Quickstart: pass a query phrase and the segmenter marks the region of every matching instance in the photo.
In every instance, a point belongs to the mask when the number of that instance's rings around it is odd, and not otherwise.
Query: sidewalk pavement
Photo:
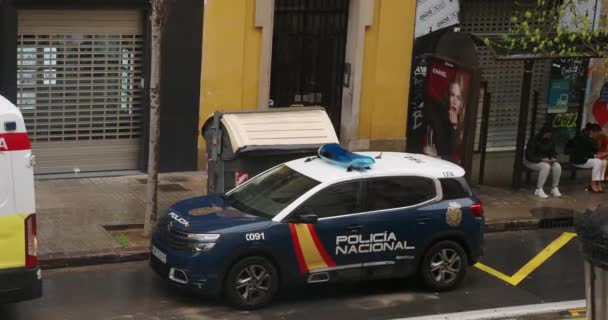
[[[584,212],[588,209],[595,209],[598,205],[608,202],[608,190],[603,194],[593,194],[585,190],[585,182],[580,180],[576,183],[572,183],[559,187],[563,197],[557,198],[541,199],[533,195],[534,187],[530,186],[515,190],[511,188],[504,188],[489,186],[481,186],[473,187],[473,191],[482,201],[486,219],[486,232],[503,231],[518,229],[526,229],[542,227],[555,227],[572,225],[573,217]]]
[[[49,268],[146,259],[148,252],[146,241],[127,246],[114,236],[105,228],[139,230],[143,225],[145,204],[146,174],[129,176],[43,180],[36,180],[36,188],[39,247],[39,258],[43,268]],[[608,195],[589,194],[584,190],[582,181],[579,185],[566,186],[562,188],[563,198],[542,200],[533,196],[530,188],[517,190],[486,186],[474,187],[474,192],[482,199],[485,211],[487,231],[501,231],[526,228],[532,228],[559,223],[571,223],[574,212],[582,212],[587,208],[593,208],[606,199]],[[159,201],[159,214],[163,213],[172,203],[184,199],[205,194],[206,188],[206,172],[183,172],[183,173],[160,174]]]
[[[104,227],[110,226],[143,228],[146,194],[147,175],[143,174],[130,176],[44,180],[36,180],[37,219],[39,243],[39,259],[42,266],[47,268],[82,265],[118,261],[139,260],[147,258],[148,248],[144,245],[124,248]],[[185,172],[159,175],[158,214],[162,214],[171,204],[187,198],[203,195],[206,190],[206,181],[204,172]]]

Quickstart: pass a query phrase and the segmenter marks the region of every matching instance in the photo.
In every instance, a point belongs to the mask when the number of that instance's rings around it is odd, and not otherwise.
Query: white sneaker
[[[562,195],[557,187],[553,187],[555,188],[552,188],[551,193],[554,197],[562,197]]]
[[[542,199],[546,199],[550,197],[545,193],[543,189],[536,189],[536,192],[535,190],[534,195]]]

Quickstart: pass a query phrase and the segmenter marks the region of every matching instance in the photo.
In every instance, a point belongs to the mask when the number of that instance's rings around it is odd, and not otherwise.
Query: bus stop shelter
[[[486,44],[486,38],[475,34],[470,35],[478,46],[489,46],[495,56],[496,60],[505,61],[523,61],[524,65],[524,69],[521,80],[521,96],[519,108],[515,156],[513,165],[512,188],[520,188],[522,184],[522,174],[524,170],[523,162],[526,140],[526,135],[528,128],[528,120],[530,108],[532,77],[534,64],[538,62],[557,59],[586,59],[597,58],[601,57],[581,43],[581,50],[576,56],[555,54],[545,51],[537,51],[521,49],[506,49],[500,45],[502,38],[498,35],[489,38],[490,44]],[[481,160],[480,176],[483,176],[483,172],[485,163],[486,147],[483,142],[487,139],[488,129],[488,123],[490,103],[484,103],[483,116],[480,135],[482,144],[480,148],[482,162]],[[532,136],[534,134],[536,124],[533,117],[530,130]],[[582,124],[582,118],[579,114],[577,126],[577,132],[580,131]],[[579,106],[579,113],[584,112],[583,105]]]

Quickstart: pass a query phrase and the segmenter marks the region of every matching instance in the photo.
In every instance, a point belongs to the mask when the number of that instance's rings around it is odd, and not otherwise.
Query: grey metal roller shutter
[[[487,146],[489,151],[506,151],[515,150],[521,91],[521,85],[523,74],[523,61],[496,61],[489,48],[480,45],[478,50],[482,72],[482,79],[488,82],[488,91],[491,95],[491,110],[490,114]],[[462,31],[472,32],[481,35],[493,36],[508,31],[510,17],[517,10],[522,10],[511,0],[469,0],[461,2],[462,11],[461,26]],[[532,89],[539,91],[539,105],[537,119],[537,128],[544,123],[546,111],[546,102],[549,71],[549,62],[537,61],[534,66],[533,74]],[[533,4],[537,1],[523,0],[518,3],[524,6]],[[533,118],[530,110],[528,122]],[[531,98],[530,109],[532,109],[532,98]],[[478,119],[478,124],[482,120]]]
[[[23,113],[37,159],[36,174],[137,169],[142,127],[142,107],[144,92],[142,87],[143,33],[143,17],[141,12],[118,10],[19,10],[18,15],[18,83],[17,105]]]

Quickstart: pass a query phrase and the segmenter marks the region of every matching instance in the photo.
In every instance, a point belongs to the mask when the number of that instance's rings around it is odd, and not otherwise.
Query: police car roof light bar
[[[331,164],[346,168],[349,173],[352,169],[363,170],[370,169],[375,162],[375,161],[372,157],[356,154],[344,149],[339,144],[335,143],[333,144],[326,144],[320,147],[318,154],[319,158]]]

